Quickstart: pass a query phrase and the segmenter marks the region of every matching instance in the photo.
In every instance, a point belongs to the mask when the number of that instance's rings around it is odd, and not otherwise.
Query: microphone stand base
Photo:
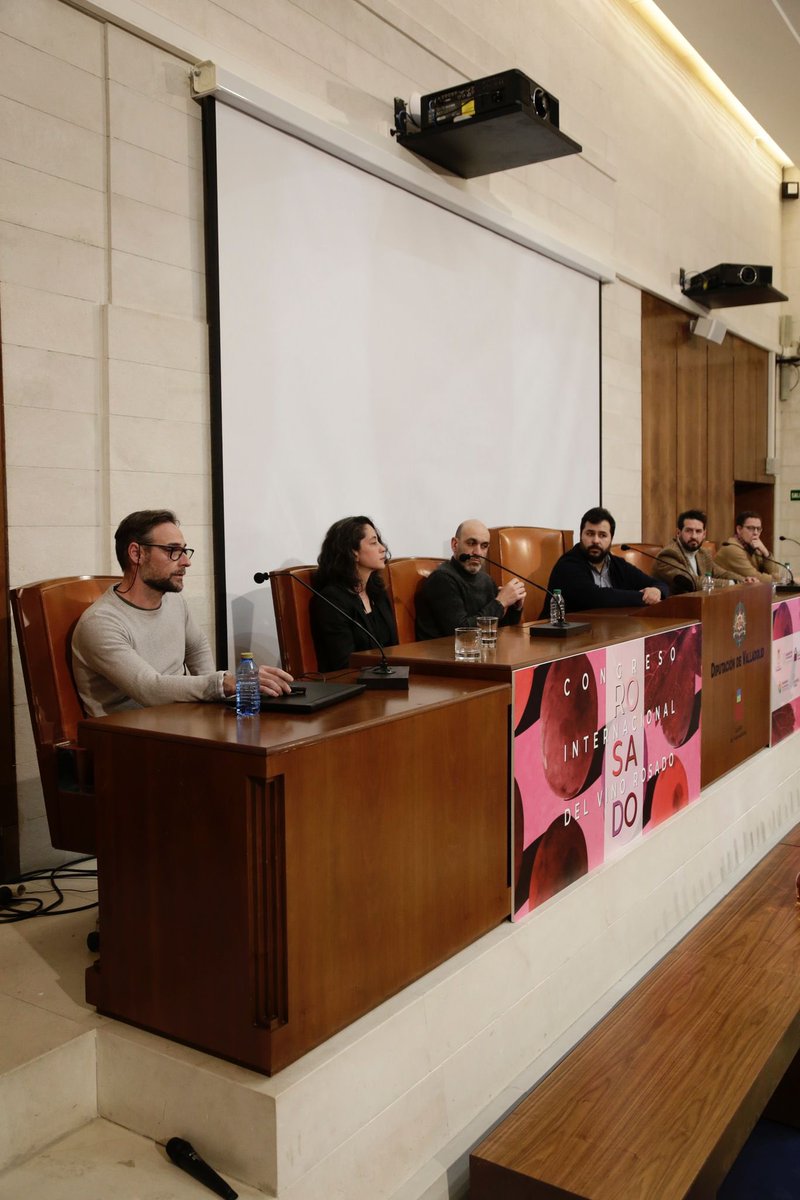
[[[381,667],[371,667],[365,668],[360,672],[357,682],[364,684],[367,689],[402,690],[407,691],[409,687],[409,677],[410,667],[406,665],[393,665],[391,674],[381,671]]]
[[[540,624],[531,624],[530,629],[530,637],[567,637],[590,631],[592,625],[588,622],[566,622],[562,625],[555,625],[548,622]]]

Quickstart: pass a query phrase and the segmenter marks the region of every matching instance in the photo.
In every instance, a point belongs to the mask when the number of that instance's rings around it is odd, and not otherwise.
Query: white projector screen
[[[324,532],[340,516],[363,513],[373,517],[394,555],[449,555],[449,540],[460,520],[477,516],[489,525],[514,524],[574,528],[582,512],[600,500],[600,282],[219,102],[215,109],[220,403],[214,506],[224,525],[224,561],[217,560],[220,660],[251,647],[262,662],[279,661],[269,585],[254,585],[253,572],[315,561]]]

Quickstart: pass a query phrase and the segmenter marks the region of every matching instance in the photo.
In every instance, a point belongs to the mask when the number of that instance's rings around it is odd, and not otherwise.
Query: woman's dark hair
[[[353,591],[359,591],[360,581],[356,566],[356,555],[367,526],[374,528],[380,542],[385,545],[379,531],[370,517],[362,515],[343,518],[332,525],[326,533],[318,558],[318,569],[315,575],[314,586],[320,589],[332,583]],[[370,576],[367,587],[368,596],[385,588],[380,573],[376,571]],[[390,557],[387,547],[386,560]]]

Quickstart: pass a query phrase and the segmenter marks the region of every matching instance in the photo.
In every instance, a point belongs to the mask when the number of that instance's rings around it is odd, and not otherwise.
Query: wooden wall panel
[[[770,482],[772,478],[765,475],[765,462],[767,443],[767,352],[738,338],[733,338],[734,358],[734,476],[737,481]]]
[[[677,499],[677,415],[675,399],[677,390],[677,340],[681,323],[686,324],[686,316],[667,303],[644,292],[642,299],[642,541],[663,544],[673,536]]]
[[[707,492],[708,536],[718,544],[733,531],[734,502],[733,473],[734,439],[733,369],[733,344],[729,337],[720,346],[709,342],[707,352],[708,369],[707,376]]]
[[[707,342],[690,334],[688,321],[684,319],[677,334],[676,435],[676,509],[672,522],[673,526],[678,512],[686,508],[697,507],[705,510],[707,506]]]
[[[733,532],[734,511],[741,506],[739,492],[758,488],[759,505],[766,529],[772,527],[773,477],[766,474],[769,354],[730,333],[720,346],[689,334],[690,314],[644,292],[642,300],[642,540],[663,545],[674,535],[675,516],[684,508],[698,506],[709,512],[709,537],[718,543]]]

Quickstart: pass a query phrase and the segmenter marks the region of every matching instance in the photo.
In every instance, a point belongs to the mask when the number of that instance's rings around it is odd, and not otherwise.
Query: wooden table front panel
[[[214,707],[181,705],[87,723],[83,728],[96,756],[102,958],[86,983],[100,1011],[272,1074],[495,926],[508,916],[508,687],[425,679],[404,697],[370,694],[354,700],[349,724],[342,711],[316,717],[242,722]]]
[[[703,648],[702,787],[706,786],[769,744],[770,732],[771,638],[772,589],[770,584],[726,587],[707,594],[695,593],[671,597],[658,606],[675,614],[703,619]]]

